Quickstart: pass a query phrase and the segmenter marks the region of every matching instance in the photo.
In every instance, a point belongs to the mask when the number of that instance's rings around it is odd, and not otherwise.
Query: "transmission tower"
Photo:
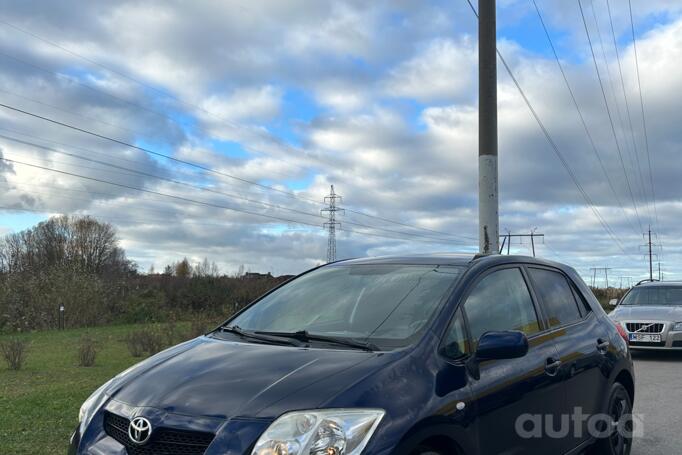
[[[331,190],[329,195],[324,198],[324,202],[329,205],[320,211],[328,215],[328,221],[323,224],[324,228],[328,230],[327,263],[336,261],[336,228],[342,224],[336,221],[336,216],[337,212],[343,214],[344,210],[337,207],[337,202],[342,202],[342,196],[335,194],[334,185],[331,185]]]

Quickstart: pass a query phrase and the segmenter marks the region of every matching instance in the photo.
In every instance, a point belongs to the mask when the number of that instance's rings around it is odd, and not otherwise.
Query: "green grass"
[[[124,341],[127,333],[143,327],[129,325],[31,333],[18,335],[30,342],[26,364],[20,371],[9,371],[3,357],[0,361],[0,453],[15,454],[55,454],[66,453],[69,436],[77,424],[78,411],[83,401],[99,386],[115,375],[141,359],[131,357]],[[98,349],[95,367],[78,367],[77,350],[80,337],[87,333],[97,340]],[[1,341],[10,335],[0,335]]]

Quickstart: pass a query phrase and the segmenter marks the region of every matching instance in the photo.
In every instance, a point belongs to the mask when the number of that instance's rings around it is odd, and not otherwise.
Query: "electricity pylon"
[[[324,202],[328,204],[328,206],[320,211],[328,215],[328,221],[323,224],[324,228],[328,230],[327,263],[336,261],[336,228],[341,226],[341,223],[336,221],[336,212],[343,214],[344,210],[337,207],[337,202],[342,202],[342,196],[336,194],[335,192],[334,185],[331,185],[331,190],[329,195],[324,198]]]

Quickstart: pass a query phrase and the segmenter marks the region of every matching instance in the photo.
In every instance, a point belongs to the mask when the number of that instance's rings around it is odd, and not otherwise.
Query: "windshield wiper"
[[[372,352],[382,350],[373,343],[357,341],[351,339],[329,336],[312,334],[305,330],[300,330],[302,331],[290,332],[257,331],[256,330],[255,334],[279,337],[291,338],[299,341],[306,342],[317,341],[360,349]]]
[[[266,342],[274,344],[285,344],[295,346],[300,346],[301,344],[290,340],[289,337],[268,336],[268,334],[257,332],[248,332],[235,325],[236,326],[222,326],[218,329],[223,332],[233,333],[243,338],[257,340]]]

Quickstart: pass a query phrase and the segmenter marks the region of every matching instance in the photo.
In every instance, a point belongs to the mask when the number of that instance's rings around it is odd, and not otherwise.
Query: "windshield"
[[[338,265],[321,268],[306,274],[285,285],[262,299],[228,323],[232,326],[237,326],[245,331],[294,332],[305,330],[311,334],[348,338],[370,342],[383,348],[398,347],[409,344],[439,308],[450,288],[463,272],[465,267],[451,266],[381,264],[377,265]]]
[[[669,306],[678,305],[682,305],[682,286],[675,287],[673,286],[658,286],[656,287],[635,288],[624,298],[621,304],[630,306],[639,305],[647,305],[651,306],[658,305]]]

